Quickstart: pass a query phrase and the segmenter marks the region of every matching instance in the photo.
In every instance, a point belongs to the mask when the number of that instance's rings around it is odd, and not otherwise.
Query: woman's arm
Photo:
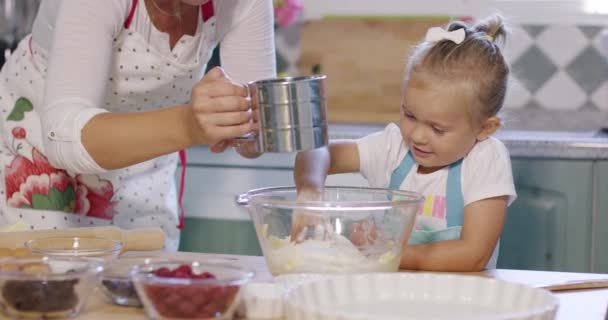
[[[246,111],[249,107],[249,101],[246,97],[246,89],[228,80],[220,68],[214,68],[192,88],[191,102],[187,105],[146,112],[122,114],[118,113],[105,113],[97,115],[86,124],[82,131],[82,142],[95,161],[107,169],[115,169],[134,164],[195,145],[204,144],[213,145],[223,140],[243,135],[254,130],[256,124],[249,122],[251,114]]]
[[[272,0],[222,0],[216,2],[218,9],[218,15],[217,28],[220,39],[220,58],[222,66],[234,81],[244,84],[251,81],[276,77],[276,61],[274,37],[274,21]]]
[[[228,17],[217,21],[217,27],[220,44],[220,58],[222,66],[233,80],[243,84],[256,80],[276,77],[276,60],[274,38],[274,22],[273,5],[271,0],[254,0],[250,1],[230,0],[223,0],[218,3],[218,15],[222,17]],[[243,141],[224,140],[210,147],[212,152],[223,152],[226,148],[234,147],[239,154],[248,158],[255,158],[261,155],[256,148],[256,141],[243,142]]]
[[[462,272],[480,271],[485,267],[492,255],[494,249],[502,231],[506,214],[508,198],[507,196],[500,196],[481,200],[471,203],[464,208],[463,223],[460,239],[443,241],[428,244],[405,246],[402,251],[402,255],[400,267],[403,269],[416,270]]]
[[[79,173],[94,173],[128,166],[196,144],[213,144],[222,140],[240,136],[255,129],[256,125],[249,123],[250,115],[245,110],[249,105],[244,87],[232,82],[219,70],[203,79],[193,88],[191,103],[185,106],[176,106],[161,110],[137,113],[107,113],[102,107],[113,57],[112,40],[119,34],[131,3],[126,0],[78,0],[80,1],[60,1],[55,24],[44,101],[40,109],[45,152],[52,164],[56,167]]]

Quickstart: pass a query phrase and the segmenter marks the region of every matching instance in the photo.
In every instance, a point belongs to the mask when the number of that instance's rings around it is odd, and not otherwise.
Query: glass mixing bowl
[[[141,302],[131,278],[131,270],[136,266],[141,266],[166,261],[169,259],[156,256],[139,256],[137,257],[124,257],[113,260],[99,275],[101,290],[112,303],[119,305],[137,307],[142,306]]]
[[[338,187],[326,187],[320,200],[310,201],[298,200],[295,187],[275,187],[252,190],[238,196],[237,203],[247,208],[252,218],[259,242],[270,271],[274,275],[293,273],[345,273],[368,272],[392,272],[398,270],[404,239],[408,239],[412,230],[417,212],[422,209],[424,197],[417,193],[405,191],[376,188]]]
[[[233,315],[239,303],[241,286],[249,281],[254,276],[253,272],[230,265],[180,260],[140,265],[133,267],[131,276],[140,299],[150,319],[166,320],[183,319],[233,319]]]
[[[92,237],[47,237],[26,241],[25,246],[33,255],[63,257],[79,257],[96,259],[100,259],[107,263],[116,258],[120,254],[123,247],[123,243],[118,241],[104,238]]]
[[[92,294],[95,284],[97,274],[104,269],[97,260],[81,258],[65,257],[31,257],[29,258],[10,258],[0,259],[0,310],[11,319],[20,319],[24,318],[41,319],[76,317],[82,310],[87,298]]]

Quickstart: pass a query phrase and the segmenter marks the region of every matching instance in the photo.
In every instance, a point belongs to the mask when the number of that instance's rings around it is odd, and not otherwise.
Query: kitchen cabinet
[[[500,245],[500,254],[497,268],[590,272],[591,256],[592,212],[593,198],[593,161],[579,160],[513,159],[512,163],[518,199],[509,208]]]
[[[538,270],[553,270],[579,272],[608,272],[608,250],[600,250],[608,242],[608,233],[601,230],[608,230],[608,199],[597,199],[595,205],[593,193],[608,194],[608,161],[599,162],[592,160],[547,159],[512,157],[513,169],[518,198],[509,208],[500,245],[499,268]],[[294,155],[286,154],[263,155],[260,159],[248,160],[230,152],[220,155],[211,154],[206,148],[197,148],[190,152],[184,204],[186,212],[186,227],[182,235],[180,250],[187,251],[257,255],[261,253],[252,223],[246,210],[236,205],[235,198],[238,193],[257,188],[286,185],[293,185],[292,175]],[[367,186],[367,182],[358,174],[328,176],[327,185]],[[598,190],[593,190],[594,170],[600,171]],[[597,219],[593,220],[594,204],[597,208]]]
[[[597,161],[595,169],[595,183],[596,191],[594,192],[595,200],[595,213],[596,223],[593,224],[595,228],[593,233],[594,239],[593,254],[594,252],[594,272],[608,273],[608,161]]]

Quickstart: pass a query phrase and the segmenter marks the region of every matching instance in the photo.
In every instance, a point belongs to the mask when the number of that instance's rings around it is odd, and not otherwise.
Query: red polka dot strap
[[[201,5],[201,12],[203,21],[205,22],[207,21],[214,16],[214,11],[213,0],[210,0],[205,3]]]
[[[176,227],[180,230],[184,229],[185,211],[183,205],[183,198],[185,186],[186,167],[187,163],[186,154],[185,150],[180,150],[179,155],[181,167],[180,181],[179,186],[178,201],[180,212],[179,219],[179,223]]]
[[[126,19],[124,23],[125,30],[126,28],[127,30],[130,26],[135,13],[136,8],[138,3],[138,0],[133,0],[131,8],[129,14]]]

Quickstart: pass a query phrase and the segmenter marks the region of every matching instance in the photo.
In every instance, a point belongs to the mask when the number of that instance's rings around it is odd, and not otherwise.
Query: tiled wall
[[[554,25],[522,25],[513,28],[505,50],[512,65],[512,82],[506,102],[507,118],[511,118],[510,127],[526,129],[584,130],[601,126],[608,126],[608,56],[601,44],[603,39],[608,36],[608,29],[599,26]]]
[[[505,105],[504,116],[508,128],[513,129],[546,130],[589,130],[608,126],[608,53],[600,45],[602,38],[608,35],[608,28],[600,26],[564,25],[529,25],[513,26],[507,42],[506,51],[512,66],[512,80]],[[297,61],[299,53],[299,28],[297,24],[290,27],[277,30],[276,43],[278,55],[277,59],[279,71],[289,75],[297,74]]]

